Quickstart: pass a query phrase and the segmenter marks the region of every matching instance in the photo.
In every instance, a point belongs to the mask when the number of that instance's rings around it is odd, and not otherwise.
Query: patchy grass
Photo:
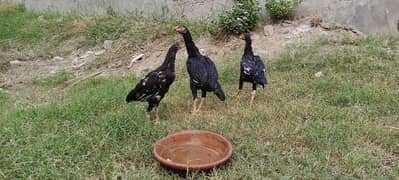
[[[63,83],[73,78],[75,76],[71,73],[65,72],[61,72],[43,79],[41,79],[33,80],[33,84],[39,85],[43,86],[54,87]]]
[[[42,13],[26,12],[22,6],[10,4],[4,2],[0,2],[0,47],[5,48],[35,46],[33,47],[43,46],[55,49],[60,46],[71,40],[78,40],[80,47],[91,47],[104,42],[104,40],[123,40],[137,46],[144,43],[148,40],[158,39],[175,33],[173,29],[178,25],[183,24],[190,25],[193,29],[193,35],[196,37],[206,32],[206,22],[190,22],[186,20],[162,19],[154,18],[150,19],[132,16],[118,16],[114,14],[98,17],[90,17],[68,14]]]
[[[233,143],[234,153],[232,160],[228,164],[209,173],[191,173],[189,178],[210,179],[260,179],[264,178],[279,179],[327,179],[331,178],[348,179],[356,178],[369,179],[393,179],[399,176],[399,130],[387,127],[399,127],[399,97],[397,39],[371,36],[367,38],[351,37],[329,39],[323,38],[315,42],[288,47],[286,52],[276,59],[267,60],[268,75],[270,83],[265,90],[259,90],[254,108],[249,109],[250,85],[245,85],[246,93],[239,99],[231,97],[237,90],[240,53],[234,52],[218,65],[222,85],[228,96],[228,105],[224,106],[214,95],[210,95],[202,116],[198,117],[190,116],[191,101],[184,60],[177,60],[176,80],[160,107],[161,124],[156,126],[150,121],[145,119],[145,103],[125,104],[124,97],[139,79],[132,77],[110,77],[91,80],[54,97],[50,104],[25,106],[17,102],[30,99],[22,94],[18,96],[5,98],[0,93],[0,102],[6,104],[4,113],[0,113],[0,143],[2,147],[0,153],[0,177],[7,179],[18,178],[97,178],[103,176],[113,178],[117,176],[134,179],[177,179],[179,175],[164,169],[154,159],[151,154],[153,142],[172,132],[187,129],[201,129],[213,131],[224,135]],[[50,80],[45,80],[46,84],[57,84],[65,79],[58,75]],[[324,75],[318,79],[313,75],[320,70]],[[48,88],[54,93],[59,90]]]
[[[1,91],[0,92],[0,102],[2,102],[2,105],[8,98],[8,96],[5,92]]]

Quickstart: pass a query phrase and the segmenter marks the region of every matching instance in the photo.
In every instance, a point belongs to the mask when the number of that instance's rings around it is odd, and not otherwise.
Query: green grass
[[[91,47],[102,43],[106,40],[118,40],[123,39],[132,44],[139,46],[148,41],[176,34],[173,29],[178,25],[184,24],[189,25],[192,29],[195,38],[206,32],[206,22],[199,21],[193,22],[182,19],[178,20],[174,19],[160,19],[154,18],[150,19],[136,16],[118,16],[112,13],[106,16],[92,17],[81,16],[69,14],[58,14],[46,12],[27,12],[22,6],[14,5],[0,1],[0,48],[19,47],[31,47],[31,49],[42,46],[55,50],[69,41],[77,41],[80,48]]]
[[[26,178],[42,179],[55,178],[67,178],[76,179],[120,176],[132,179],[178,179],[179,175],[163,168],[154,159],[151,152],[153,143],[167,134],[186,129],[200,129],[213,131],[222,134],[232,142],[234,149],[232,160],[227,164],[209,173],[191,173],[188,178],[241,179],[393,179],[399,176],[399,131],[388,127],[398,127],[399,111],[398,57],[396,45],[398,41],[392,38],[371,36],[367,38],[354,37],[334,38],[322,38],[316,42],[287,47],[285,53],[275,59],[267,59],[268,78],[270,83],[265,90],[259,90],[254,108],[249,108],[250,85],[245,85],[245,92],[240,100],[233,98],[237,88],[240,52],[234,52],[223,60],[223,64],[217,64],[223,88],[228,96],[228,107],[224,106],[214,95],[210,95],[202,116],[198,117],[190,117],[191,100],[184,60],[177,60],[177,79],[161,104],[160,113],[162,120],[160,125],[155,125],[145,118],[145,103],[125,104],[124,97],[139,79],[133,77],[111,77],[89,80],[70,90],[62,91],[50,87],[66,81],[65,75],[57,75],[33,84],[45,89],[42,94],[52,97],[50,102],[42,103],[38,100],[26,103],[31,95],[27,93],[15,95],[0,92],[0,100],[4,109],[0,115],[0,177],[5,179]],[[313,75],[320,70],[325,75],[317,78]]]
[[[15,14],[1,14],[0,17],[0,31],[1,43],[4,44],[11,40],[12,39],[18,42],[25,43],[32,43],[38,41],[42,36],[42,35],[37,28],[32,28],[34,29],[27,28],[31,24],[28,22],[38,17],[31,13],[17,13]]]

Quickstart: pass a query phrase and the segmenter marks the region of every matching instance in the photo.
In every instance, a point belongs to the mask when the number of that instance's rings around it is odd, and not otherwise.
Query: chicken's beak
[[[175,29],[176,32],[181,33],[185,33],[185,28],[181,26],[177,26]]]

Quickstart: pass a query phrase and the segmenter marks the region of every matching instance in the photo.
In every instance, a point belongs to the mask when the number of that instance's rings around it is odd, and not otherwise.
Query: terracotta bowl
[[[208,170],[218,166],[226,162],[232,155],[232,145],[227,139],[220,135],[212,132],[196,130],[191,130],[189,131],[183,131],[172,134],[158,141],[155,145],[153,151],[155,158],[163,165],[167,167],[179,170]]]

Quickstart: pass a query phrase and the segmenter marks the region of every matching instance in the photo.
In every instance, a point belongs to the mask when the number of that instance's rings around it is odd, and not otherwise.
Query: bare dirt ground
[[[144,47],[138,48],[123,42],[108,42],[103,45],[87,50],[74,50],[77,44],[72,42],[65,44],[63,48],[72,50],[70,54],[62,55],[46,54],[43,48],[43,54],[38,55],[31,52],[21,52],[17,50],[6,52],[0,52],[0,88],[7,89],[10,91],[15,91],[22,88],[36,79],[41,79],[62,72],[72,73],[77,77],[83,77],[96,72],[102,72],[100,76],[115,75],[119,75],[140,74],[156,67],[163,61],[170,42],[161,38],[148,43]],[[303,42],[308,42],[318,37],[323,36],[329,37],[347,35],[356,35],[355,33],[342,29],[323,26],[312,27],[312,17],[291,21],[287,21],[277,24],[260,25],[252,34],[254,52],[259,55],[267,62],[284,50],[284,47],[294,43]],[[224,55],[234,52],[240,52],[243,48],[244,42],[238,38],[232,37],[224,41],[217,41],[207,35],[196,40],[196,44],[201,50],[205,54],[209,56],[218,64]],[[140,54],[144,54],[143,60],[135,61],[129,69],[131,59]],[[177,57],[178,60],[184,60],[187,55],[184,49]]]

